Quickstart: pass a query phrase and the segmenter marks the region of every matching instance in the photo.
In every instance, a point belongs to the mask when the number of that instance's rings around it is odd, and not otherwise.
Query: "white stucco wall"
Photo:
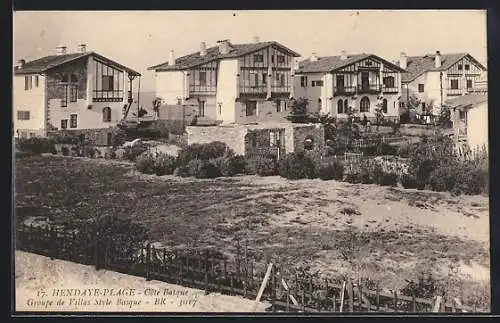
[[[169,104],[174,105],[178,103],[178,98],[182,98],[182,103],[187,96],[185,92],[185,76],[183,71],[160,71],[155,73],[156,85],[156,96],[161,98],[165,100],[164,104]]]
[[[15,136],[17,130],[24,130],[43,131],[45,128],[46,113],[45,108],[45,77],[38,75],[39,80],[38,87],[35,86],[33,74],[33,85],[31,90],[25,90],[25,75],[19,75],[14,77],[13,84],[13,130]],[[18,120],[17,117],[18,111],[30,111],[30,120]]]
[[[484,145],[488,148],[488,103],[484,102],[473,107],[467,113],[467,140],[469,145],[471,149],[480,148]]]
[[[237,75],[239,72],[239,59],[232,59],[230,60],[224,60],[220,61],[218,71],[218,79],[216,97],[216,102],[221,104],[221,113],[218,117],[218,120],[221,120],[225,123],[236,122],[236,106],[235,101],[239,94],[239,87],[237,79],[238,79]]]

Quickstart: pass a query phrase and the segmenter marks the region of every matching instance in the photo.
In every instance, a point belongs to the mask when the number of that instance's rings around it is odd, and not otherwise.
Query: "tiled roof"
[[[326,72],[330,72],[344,67],[361,60],[370,57],[380,60],[385,64],[390,66],[402,72],[405,72],[400,67],[378,56],[373,54],[367,54],[363,53],[363,54],[348,55],[346,59],[341,59],[341,56],[336,56],[318,57],[317,61],[312,61],[309,59],[300,62],[299,67],[296,73],[303,73]]]
[[[446,101],[445,104],[446,105],[453,108],[466,107],[485,102],[487,102],[488,98],[488,94],[469,94],[467,95],[463,95]]]
[[[407,83],[412,81],[425,72],[430,71],[443,71],[449,68],[461,59],[467,56],[468,58],[473,60],[477,65],[484,69],[486,68],[474,59],[473,57],[466,53],[458,53],[454,54],[441,54],[441,67],[436,69],[434,60],[435,58],[435,54],[430,54],[423,56],[411,56],[407,57],[407,66],[406,73],[404,73],[402,78],[402,82]]]
[[[187,69],[216,60],[227,58],[234,58],[246,55],[259,50],[266,48],[270,46],[274,46],[286,51],[297,58],[301,55],[276,42],[272,41],[273,42],[265,42],[245,44],[230,44],[230,52],[224,55],[219,53],[219,46],[208,47],[206,55],[200,56],[200,51],[184,56],[180,57],[175,60],[175,65],[169,65],[167,62],[150,67],[147,70],[180,70]]]
[[[28,74],[41,73],[45,72],[53,68],[85,57],[92,56],[99,58],[112,64],[126,71],[132,75],[140,76],[141,74],[133,70],[94,52],[87,52],[83,53],[74,53],[58,55],[53,55],[47,56],[31,61],[27,62],[19,69],[15,70],[16,75]]]

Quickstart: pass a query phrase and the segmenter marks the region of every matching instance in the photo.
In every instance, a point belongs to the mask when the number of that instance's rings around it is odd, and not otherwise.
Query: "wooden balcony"
[[[337,95],[351,95],[355,94],[356,90],[356,87],[352,86],[337,86],[335,87],[334,88],[334,94]]]
[[[192,94],[197,95],[197,94],[201,95],[206,94],[215,94],[216,92],[216,88],[215,84],[214,86],[207,85],[205,86],[197,85],[190,85],[189,87],[189,91],[190,95]]]
[[[447,95],[450,96],[458,96],[463,95],[464,91],[463,89],[454,89],[448,88],[447,91]]]
[[[378,84],[363,84],[359,85],[358,83],[358,93],[361,94],[375,94],[381,92],[382,87]]]
[[[385,87],[385,85],[382,89],[382,92],[385,93],[398,93],[399,91],[400,90],[396,87]]]
[[[265,85],[259,85],[257,86],[240,86],[240,93],[245,93],[249,94],[253,93],[257,94],[262,93],[267,93],[267,86]]]

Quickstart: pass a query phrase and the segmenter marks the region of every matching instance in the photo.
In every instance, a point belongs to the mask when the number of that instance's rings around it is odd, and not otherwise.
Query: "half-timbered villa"
[[[148,69],[156,71],[156,95],[166,104],[176,104],[195,107],[199,120],[207,119],[221,123],[246,123],[270,120],[278,120],[283,119],[287,112],[286,103],[293,95],[293,75],[294,58],[301,55],[274,41],[262,42],[256,37],[253,43],[239,44],[233,44],[228,40],[218,41],[218,45],[207,48],[205,42],[201,43],[200,51],[177,58],[174,57],[174,52],[170,51],[168,62],[153,66]]]
[[[402,52],[399,62],[400,67],[407,71],[403,75],[403,104],[407,105],[412,97],[416,98],[418,102],[422,105],[421,108],[427,108],[432,114],[437,115],[440,113],[440,108],[445,102],[458,96],[465,95],[472,92],[485,91],[485,82],[486,68],[468,53],[442,54],[438,51],[434,54],[430,54],[422,56],[407,56]]]
[[[123,119],[125,111],[129,109],[133,101],[132,88],[132,81],[141,74],[95,52],[86,50],[86,46],[82,44],[75,53],[67,53],[66,46],[58,46],[56,54],[44,57],[28,62],[21,60],[15,68],[14,73],[13,96],[14,116],[13,124],[14,136],[45,136],[49,130],[64,130],[104,129],[113,127]]]
[[[384,116],[388,119],[399,119],[399,100],[401,93],[401,74],[404,70],[392,63],[374,54],[364,54],[348,55],[344,50],[340,56],[318,57],[315,53],[308,59],[300,62],[295,72],[295,97],[305,97],[308,101],[308,111],[314,113],[329,114],[340,119],[347,118],[350,107],[356,116],[366,116],[370,120],[375,118],[377,108],[381,108]]]

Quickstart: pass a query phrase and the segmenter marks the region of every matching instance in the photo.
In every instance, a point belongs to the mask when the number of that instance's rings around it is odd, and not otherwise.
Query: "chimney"
[[[18,60],[16,65],[15,68],[15,69],[19,69],[23,67],[26,62],[24,59],[19,59],[21,60]]]
[[[435,68],[440,68],[441,66],[441,56],[440,51],[436,51],[435,60],[434,59],[435,63]]]
[[[219,53],[223,55],[228,54],[230,50],[229,41],[230,40],[219,40],[221,41],[217,41],[219,49]]]
[[[170,50],[169,53],[168,65],[172,66],[175,65],[175,60],[174,51],[172,50]]]
[[[342,50],[341,53],[340,59],[343,60],[347,59],[347,54],[346,50]]]
[[[405,52],[401,52],[400,55],[399,65],[402,69],[406,69],[407,67],[407,56]]]
[[[78,50],[78,52],[83,53],[87,52],[86,51],[86,44],[84,43],[82,43],[77,46]]]
[[[318,60],[317,53],[315,52],[313,52],[310,58],[310,60],[311,62],[316,61]]]
[[[253,39],[253,43],[259,43],[260,41],[259,37],[258,36],[254,36]]]
[[[67,47],[63,45],[60,45],[56,47],[56,54],[58,55],[62,55],[66,54]]]
[[[206,47],[206,43],[205,42],[201,42],[200,47],[200,56],[205,56],[207,53]]]

